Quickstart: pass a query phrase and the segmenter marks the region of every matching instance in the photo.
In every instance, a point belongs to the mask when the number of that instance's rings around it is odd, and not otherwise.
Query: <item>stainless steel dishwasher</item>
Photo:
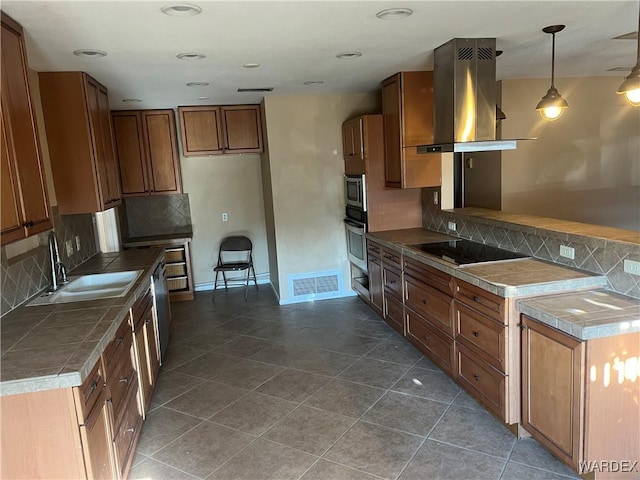
[[[165,263],[163,260],[155,270],[152,277],[152,285],[154,300],[154,308],[156,313],[155,317],[157,322],[156,327],[158,334],[158,339],[160,355],[160,364],[162,362],[166,353],[169,341],[169,319],[170,315],[168,294],[166,284],[166,278]]]

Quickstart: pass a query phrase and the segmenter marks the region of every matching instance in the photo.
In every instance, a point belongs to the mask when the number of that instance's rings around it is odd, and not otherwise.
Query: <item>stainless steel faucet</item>
[[[48,238],[48,244],[52,275],[52,282],[49,291],[55,291],[63,284],[67,283],[67,270],[65,265],[61,261],[58,248],[57,240],[55,234],[55,232],[51,231]]]

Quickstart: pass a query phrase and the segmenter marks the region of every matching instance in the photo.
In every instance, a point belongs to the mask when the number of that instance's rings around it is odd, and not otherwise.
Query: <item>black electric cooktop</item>
[[[451,263],[458,265],[522,258],[526,258],[528,256],[467,240],[450,240],[452,241],[413,245],[411,247],[440,258]]]

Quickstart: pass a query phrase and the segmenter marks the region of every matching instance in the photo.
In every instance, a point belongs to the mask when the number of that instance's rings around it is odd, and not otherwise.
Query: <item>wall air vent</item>
[[[299,274],[292,274],[288,276],[289,297],[291,302],[297,302],[324,299],[341,297],[344,296],[342,276],[341,271],[335,270],[333,271],[310,272]]]
[[[474,51],[473,47],[464,47],[458,49],[458,59],[461,60],[470,60],[474,58],[473,51]]]
[[[238,87],[237,92],[241,93],[248,92],[270,92],[274,90],[274,88],[272,87],[268,87],[266,88],[239,88]]]
[[[478,59],[481,60],[493,60],[494,58],[494,52],[492,48],[480,47],[479,47],[477,51],[478,53]]]

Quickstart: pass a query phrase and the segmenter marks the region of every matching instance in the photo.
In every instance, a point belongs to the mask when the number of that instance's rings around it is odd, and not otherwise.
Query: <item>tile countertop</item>
[[[1,318],[0,396],[77,386],[85,380],[106,346],[114,337],[118,327],[132,305],[148,288],[153,271],[163,258],[164,249],[153,248],[145,250],[133,250],[96,255],[69,273],[73,275],[133,270],[144,270],[125,297],[60,304],[29,307],[22,305]]]
[[[640,332],[640,301],[636,299],[604,290],[593,290],[589,291],[552,295],[518,301],[518,307],[521,312],[539,321],[562,331],[582,340],[586,340],[630,333]]]
[[[601,288],[607,285],[606,277],[530,258],[481,263],[458,266],[410,247],[422,243],[433,243],[457,238],[425,229],[409,229],[402,230],[368,233],[367,237],[391,249],[402,252],[405,256],[426,264],[503,298],[554,293],[570,290],[590,288]]]

